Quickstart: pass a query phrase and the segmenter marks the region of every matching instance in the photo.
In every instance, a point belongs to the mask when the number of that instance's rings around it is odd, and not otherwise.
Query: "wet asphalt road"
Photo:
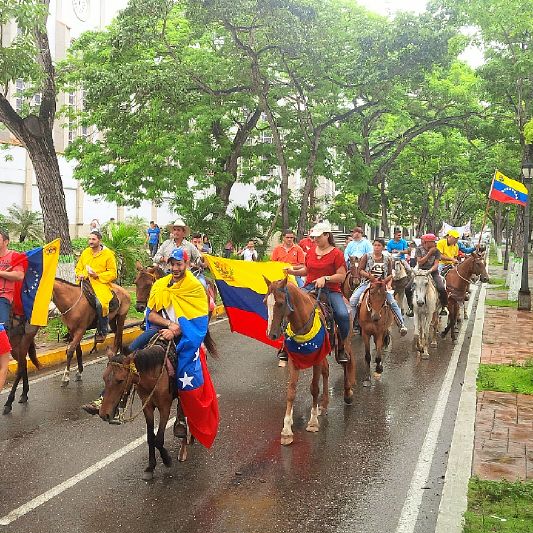
[[[147,461],[147,447],[144,443],[1,529],[5,532],[50,533],[60,531],[85,533],[182,531],[190,533],[351,532],[394,533],[453,347],[451,340],[440,340],[429,361],[419,360],[412,348],[412,331],[403,340],[394,332],[392,350],[385,358],[383,378],[367,389],[361,386],[363,348],[359,336],[354,343],[358,361],[358,378],[353,406],[345,406],[342,399],[342,374],[340,366],[331,363],[330,404],[327,416],[322,416],[320,431],[315,434],[304,431],[310,408],[310,370],[301,375],[294,415],[295,442],[289,447],[279,445],[285,402],[287,371],[278,367],[273,349],[229,331],[227,320],[211,327],[222,356],[217,360],[210,359],[210,371],[220,397],[220,431],[211,451],[197,444],[190,448],[187,463],[175,462],[168,470],[159,461],[154,481],[147,483],[140,480]],[[99,395],[104,361],[86,367],[82,383],[72,382],[68,388],[60,388],[60,375],[32,384],[29,403],[23,407],[15,402],[12,414],[0,418],[0,518],[144,435],[144,418],[123,426],[111,426],[81,411],[79,406]],[[431,471],[415,531],[421,533],[433,532],[470,336],[467,332]],[[167,446],[174,458],[178,455],[178,444],[167,429]]]

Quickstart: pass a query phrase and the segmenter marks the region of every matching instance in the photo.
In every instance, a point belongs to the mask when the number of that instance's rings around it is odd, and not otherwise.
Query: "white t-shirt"
[[[244,261],[253,261],[257,260],[257,251],[254,249],[245,248],[242,253],[241,255],[243,256]]]

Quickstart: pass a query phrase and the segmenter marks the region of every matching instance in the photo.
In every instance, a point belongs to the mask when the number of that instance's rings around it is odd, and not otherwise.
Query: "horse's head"
[[[414,272],[414,275],[412,283],[413,299],[420,308],[426,304],[426,300],[428,288],[431,282],[430,278],[431,274],[429,270],[416,269]]]
[[[355,278],[359,278],[359,258],[356,256],[349,256],[349,268],[351,276]]]
[[[400,255],[392,255],[393,273],[392,271],[393,276],[393,280],[396,281],[404,278],[408,275],[405,267],[402,261],[399,256]]]
[[[288,302],[289,302],[287,277],[281,280],[271,282],[264,276],[268,289],[264,299],[268,314],[268,322],[266,334],[270,339],[274,340],[280,337],[283,332],[283,322],[287,317],[290,311]]]
[[[136,286],[136,310],[141,313],[145,310],[148,300],[151,288],[155,281],[164,275],[163,270],[157,266],[145,268],[143,266],[138,260],[136,266],[137,274],[134,282]]]
[[[132,377],[134,372],[133,356],[114,355],[113,351],[108,348],[107,353],[109,361],[103,375],[104,384],[105,384],[102,403],[100,407],[99,414],[102,420],[109,422],[114,419],[119,403],[124,394],[127,393],[133,382]]]
[[[489,276],[486,269],[485,258],[485,253],[475,252],[472,255],[474,261],[474,265],[472,274],[480,277],[481,282],[485,283],[489,281]]]
[[[368,292],[368,300],[367,305],[370,312],[371,318],[374,321],[379,321],[381,317],[381,311],[384,306],[386,302],[386,285],[383,280],[372,278]]]

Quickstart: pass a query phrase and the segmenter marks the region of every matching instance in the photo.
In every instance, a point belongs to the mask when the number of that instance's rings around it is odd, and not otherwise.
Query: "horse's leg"
[[[382,356],[384,341],[384,336],[388,333],[386,332],[381,335],[376,335],[375,339],[376,349],[376,354],[375,359],[376,365],[375,374],[374,374],[376,378],[380,378],[383,371],[382,360]]]
[[[83,365],[82,356],[83,358],[83,353],[80,345],[78,344],[76,347],[76,349],[77,365],[78,369],[76,373],[75,381],[82,381]]]
[[[327,357],[323,359],[321,366],[322,384],[322,395],[319,408],[319,414],[327,414],[327,411],[329,403],[329,363]]]
[[[19,399],[18,403],[27,403],[28,399],[29,387],[28,371],[27,366],[27,361],[25,355],[20,358],[22,365],[20,362],[19,364],[22,368],[22,378],[23,386],[22,393]]]
[[[169,468],[172,464],[172,459],[168,451],[164,446],[164,440],[166,425],[170,416],[170,411],[172,403],[172,397],[167,394],[168,398],[163,397],[158,401],[159,417],[159,424],[157,433],[155,437],[155,446],[159,452],[164,465]]]
[[[147,434],[147,440],[149,451],[149,458],[148,467],[144,470],[142,478],[145,481],[149,481],[153,479],[153,473],[156,466],[155,449],[155,444],[156,438],[154,432],[154,408],[151,402],[144,408],[144,413],[146,422]],[[145,401],[146,397],[141,397],[141,401]]]
[[[67,357],[67,361],[65,369],[62,378],[62,386],[67,386],[70,381],[70,367],[74,352],[81,341],[82,337],[83,337],[84,329],[77,329],[74,334],[70,333],[71,337],[71,341],[67,347],[66,353]]]
[[[117,314],[116,319],[116,328],[114,342],[113,349],[116,354],[122,351],[122,344],[123,332],[126,315],[122,314]]]
[[[365,360],[366,364],[365,371],[366,369],[365,375],[363,381],[363,386],[367,387],[370,386],[370,367],[371,361],[370,340],[370,336],[367,332],[362,330],[362,335],[365,348]]]
[[[345,351],[349,356],[349,360],[347,364],[343,365],[344,377],[344,402],[349,405],[353,402],[353,387],[355,383],[356,377],[356,364],[352,346],[351,341],[351,335],[350,333],[345,342]]]
[[[320,379],[322,371],[322,365],[313,365],[313,373],[312,380],[310,386],[310,390],[312,397],[312,404],[310,416],[306,429],[306,431],[311,432],[319,432],[319,424],[318,417],[319,411],[318,407],[319,389]]]
[[[18,364],[16,376],[5,404],[4,403],[3,415],[9,414],[12,410],[12,404],[15,398],[16,391],[19,382],[21,378],[22,374],[20,370],[20,364]]]
[[[458,311],[459,305],[455,300],[451,299],[450,304],[451,304],[449,308],[450,312],[450,322],[451,326],[450,326],[452,341],[456,341],[457,337],[456,325],[457,321]]]
[[[429,353],[428,349],[431,336],[431,323],[429,317],[426,312],[424,319],[423,328],[421,328],[421,359],[429,359]]]
[[[293,406],[295,398],[297,384],[299,376],[299,370],[294,365],[290,357],[289,358],[289,380],[287,392],[287,398],[286,409],[283,428],[281,434],[281,445],[290,445],[293,441],[293,433],[292,429],[293,421]]]

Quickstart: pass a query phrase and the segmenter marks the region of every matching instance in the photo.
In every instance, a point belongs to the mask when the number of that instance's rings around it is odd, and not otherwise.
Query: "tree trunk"
[[[320,140],[321,135],[321,131],[316,131],[313,133],[312,144],[306,167],[305,176],[305,184],[302,193],[300,214],[299,215],[297,230],[297,238],[298,240],[302,239],[307,227],[309,209],[311,205],[311,199],[313,192],[313,188],[314,170],[317,159]]]
[[[494,221],[494,238],[497,245],[501,245],[502,243],[503,225],[503,221],[502,204],[498,202],[495,209]]]

